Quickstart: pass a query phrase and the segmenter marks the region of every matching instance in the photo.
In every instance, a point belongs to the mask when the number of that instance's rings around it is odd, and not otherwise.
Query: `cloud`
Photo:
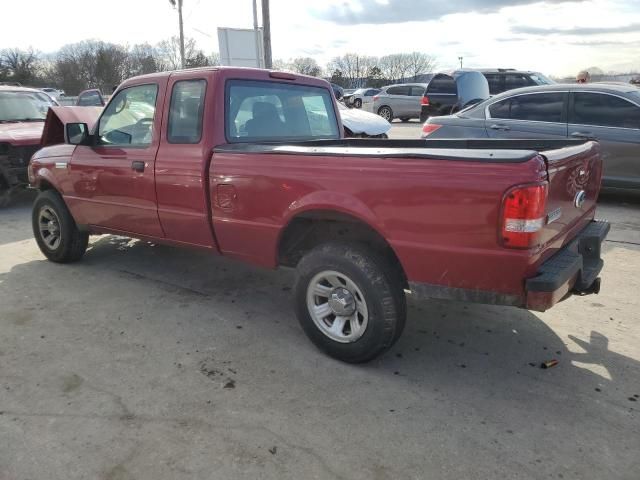
[[[491,13],[496,12],[505,7],[522,6],[541,2],[538,0],[461,0],[457,1],[429,0],[359,0],[352,2],[342,1],[338,4],[333,4],[315,13],[321,19],[344,25],[367,24],[383,24],[435,20],[445,15],[470,12],[485,13]],[[583,0],[548,0],[548,3],[571,3]]]
[[[562,28],[548,28],[523,25],[518,25],[511,28],[511,32],[519,34],[548,35],[570,35],[583,36],[605,34],[610,34],[633,33],[640,32],[640,23],[632,23],[627,25],[607,27],[584,27]]]

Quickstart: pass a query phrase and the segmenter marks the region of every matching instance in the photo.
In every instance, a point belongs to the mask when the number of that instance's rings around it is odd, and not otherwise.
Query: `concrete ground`
[[[363,366],[344,365],[321,354],[308,342],[295,318],[290,299],[291,271],[263,271],[200,252],[166,247],[109,236],[95,237],[83,262],[62,266],[45,261],[33,241],[29,218],[31,196],[26,195],[13,206],[0,212],[0,480],[327,479],[638,479],[640,475],[640,298],[640,199],[606,196],[598,214],[614,222],[605,250],[602,294],[570,299],[544,314],[509,308],[439,301],[410,302],[408,326],[398,343],[381,359]],[[560,360],[555,368],[542,370],[541,361]]]

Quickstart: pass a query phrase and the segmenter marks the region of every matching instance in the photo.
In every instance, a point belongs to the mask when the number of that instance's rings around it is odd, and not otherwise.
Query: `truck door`
[[[167,239],[204,247],[215,248],[215,243],[211,232],[205,168],[211,154],[210,148],[205,147],[205,132],[213,130],[213,126],[209,124],[215,118],[204,118],[205,105],[213,105],[213,88],[208,88],[207,79],[195,77],[193,73],[181,72],[171,75],[167,88],[168,98],[164,112],[162,140],[156,159],[156,189],[158,201],[158,213],[163,230]],[[205,96],[209,94],[209,101],[205,102]]]
[[[94,144],[89,146],[77,146],[69,164],[71,184],[67,202],[74,216],[80,222],[119,231],[158,237],[164,236],[158,218],[154,178],[155,157],[158,149],[160,133],[161,115],[156,115],[156,110],[161,109],[167,80],[163,79],[155,82],[131,86],[121,89],[109,103],[94,128]]]

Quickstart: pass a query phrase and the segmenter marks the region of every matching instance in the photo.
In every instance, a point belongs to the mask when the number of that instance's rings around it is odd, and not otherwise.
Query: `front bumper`
[[[594,220],[586,227],[568,244],[541,265],[538,270],[537,275],[527,280],[525,285],[526,295],[526,309],[543,312],[572,294],[584,295],[598,292],[600,287],[600,280],[598,276],[603,267],[603,261],[601,257],[601,245],[610,230],[610,225],[607,221]]]

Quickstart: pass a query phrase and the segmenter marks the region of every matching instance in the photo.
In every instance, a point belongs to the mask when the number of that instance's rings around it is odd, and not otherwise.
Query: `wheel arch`
[[[363,244],[381,254],[388,263],[401,278],[405,289],[408,284],[406,274],[398,256],[381,229],[368,219],[351,211],[346,211],[334,208],[322,208],[318,207],[300,211],[291,217],[285,227],[281,230],[277,245],[276,258],[277,264],[281,266],[294,267],[306,253],[321,244],[336,241],[353,242]]]

